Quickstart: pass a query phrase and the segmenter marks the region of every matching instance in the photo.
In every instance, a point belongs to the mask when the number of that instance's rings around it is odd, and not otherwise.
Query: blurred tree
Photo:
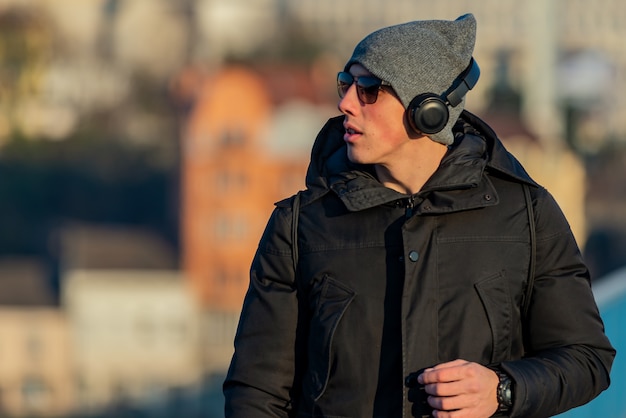
[[[247,56],[230,56],[226,58],[226,62],[239,62],[248,63],[253,66],[258,64],[277,63],[285,63],[305,65],[306,66],[311,65],[320,54],[327,51],[327,46],[303,32],[298,23],[292,20],[286,20],[284,24],[284,29],[278,31],[279,35],[254,51]]]
[[[42,255],[46,253],[48,235],[54,227],[67,220],[76,220],[88,222],[139,225],[155,230],[176,247],[177,239],[177,216],[172,204],[178,199],[171,166],[154,165],[154,149],[134,147],[120,140],[112,139],[84,130],[61,142],[35,141],[15,135],[4,147],[0,155],[0,229],[0,255],[9,253]]]
[[[152,229],[177,248],[178,236],[177,187],[178,152],[177,148],[178,124],[165,86],[142,75],[129,72],[131,91],[124,103],[108,108],[102,106],[91,109],[77,107],[79,121],[68,137],[59,137],[52,141],[37,131],[27,133],[16,116],[24,103],[38,103],[43,99],[42,84],[54,56],[57,61],[67,58],[52,24],[34,8],[9,7],[0,11],[0,159],[0,254],[46,255],[49,232],[65,221],[124,224]],[[114,14],[116,2],[106,2],[110,16]],[[114,62],[106,61],[111,72],[118,71]]]
[[[41,86],[42,75],[44,70],[51,39],[47,24],[42,17],[26,10],[9,8],[4,11],[0,10],[0,130],[9,131],[15,129],[15,112],[19,101],[37,95]]]
[[[507,50],[500,50],[496,55],[495,77],[492,85],[487,92],[487,100],[488,102],[487,111],[491,113],[495,112],[500,113],[506,113],[520,117],[522,96],[520,92],[513,86],[510,72],[511,68],[512,52]]]

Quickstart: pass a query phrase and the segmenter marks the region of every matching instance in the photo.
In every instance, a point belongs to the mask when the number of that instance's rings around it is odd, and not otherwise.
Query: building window
[[[174,345],[181,344],[185,342],[188,338],[189,332],[188,327],[184,320],[180,319],[173,318],[168,321],[168,333],[169,341]]]
[[[241,191],[245,190],[247,185],[248,181],[246,174],[240,171],[228,170],[225,169],[217,174],[216,179],[216,187],[218,191],[223,193]]]
[[[225,287],[227,285],[228,281],[228,273],[226,270],[222,269],[218,269],[215,273],[215,281],[214,279],[215,284],[221,287]]]
[[[47,407],[49,398],[49,389],[42,379],[32,376],[25,378],[22,385],[22,394],[24,409],[28,411],[42,411]]]
[[[237,241],[245,239],[249,231],[248,222],[245,216],[234,216],[222,214],[217,216],[216,217],[214,225],[214,234],[217,240],[235,240]]]
[[[219,240],[226,239],[229,237],[230,225],[229,218],[224,215],[218,215],[215,220],[214,227],[214,233],[215,237]]]
[[[35,331],[31,330],[27,336],[25,343],[26,347],[26,351],[28,358],[32,361],[37,361],[41,359],[44,350],[43,349],[44,344],[39,334]]]
[[[212,346],[222,346],[231,344],[235,336],[236,331],[239,319],[239,315],[237,314],[226,312],[210,312],[207,317],[208,327],[207,325],[208,339],[208,344]]]
[[[136,334],[139,340],[143,343],[150,346],[154,344],[156,332],[157,332],[153,317],[147,313],[143,313],[135,319],[135,328]]]
[[[220,137],[220,141],[221,145],[226,146],[237,146],[245,144],[245,136],[243,132],[239,129],[230,128],[230,129],[225,130],[221,133]]]
[[[245,217],[241,216],[236,217],[238,218],[233,219],[232,230],[232,235],[235,239],[239,240],[243,240],[247,236],[248,230],[248,223]]]

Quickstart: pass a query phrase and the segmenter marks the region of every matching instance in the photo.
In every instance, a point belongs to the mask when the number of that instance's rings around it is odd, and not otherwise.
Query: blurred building
[[[182,208],[181,215],[183,243],[183,269],[191,280],[203,305],[232,310],[241,302],[241,288],[245,286],[250,255],[254,250],[281,184],[279,168],[268,162],[261,141],[267,129],[272,110],[269,97],[261,81],[245,69],[237,68],[222,71],[198,85],[199,92],[184,133],[182,151]]]
[[[0,416],[30,416],[53,417],[63,414],[71,408],[74,399],[73,370],[73,349],[65,314],[58,305],[54,293],[47,282],[47,271],[39,261],[28,258],[5,258],[0,260]]]
[[[200,353],[199,322],[198,311],[186,282],[176,268],[171,248],[149,232],[126,228],[85,225],[70,225],[59,231],[56,243],[60,261],[63,306],[71,339],[75,394],[74,409],[79,413],[99,411],[110,405],[136,404],[153,402],[162,398],[173,388],[195,385],[201,380],[203,372]]]
[[[183,269],[192,281],[202,305],[234,311],[239,309],[242,298],[242,288],[246,288],[249,265],[265,225],[276,201],[289,196],[303,187],[308,157],[315,135],[325,121],[328,109],[296,100],[279,104],[274,102],[269,80],[254,70],[236,66],[226,68],[206,77],[201,83],[186,125],[182,141],[182,198],[181,224],[183,240]],[[300,78],[307,78],[300,70]]]
[[[176,141],[164,142],[160,135],[171,129],[172,120],[165,115],[156,116],[154,107],[166,103],[152,103],[152,110],[139,102],[146,101],[146,85],[162,85],[187,62],[190,39],[189,15],[184,2],[145,0],[60,0],[52,2],[37,0],[0,0],[0,57],[4,70],[0,72],[1,95],[0,100],[0,146],[7,137],[18,132],[28,138],[62,140],[76,131],[84,120],[104,114],[115,120],[109,128],[114,136],[122,136],[139,145],[158,146],[167,150]],[[167,162],[173,165],[175,154],[169,152],[172,160]],[[145,45],[159,45],[153,48]]]
[[[178,271],[150,270],[77,270],[67,271],[64,278],[64,303],[72,334],[73,360],[76,377],[76,410],[80,412],[100,410],[109,405],[125,403],[137,404],[155,402],[166,396],[174,388],[198,385],[202,377],[198,331],[198,315],[185,282]]]

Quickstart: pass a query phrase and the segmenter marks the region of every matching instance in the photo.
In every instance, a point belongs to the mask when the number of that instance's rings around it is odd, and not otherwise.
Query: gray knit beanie
[[[472,14],[466,14],[453,21],[439,20],[415,21],[380,29],[365,37],[356,47],[345,68],[347,72],[352,64],[359,63],[377,77],[390,83],[406,109],[415,96],[425,93],[434,93],[440,96],[449,89],[455,80],[469,65],[474,48],[476,33],[476,20]],[[428,136],[433,140],[446,145],[452,144],[454,140],[452,128],[464,108],[464,101],[455,107],[448,106],[450,115],[448,123],[442,131]]]

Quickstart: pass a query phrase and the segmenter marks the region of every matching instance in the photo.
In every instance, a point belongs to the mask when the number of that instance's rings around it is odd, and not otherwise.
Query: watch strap
[[[496,393],[497,394],[498,408],[494,416],[506,416],[511,410],[513,406],[513,381],[510,376],[505,372],[499,368],[492,368],[498,377],[499,381]]]

